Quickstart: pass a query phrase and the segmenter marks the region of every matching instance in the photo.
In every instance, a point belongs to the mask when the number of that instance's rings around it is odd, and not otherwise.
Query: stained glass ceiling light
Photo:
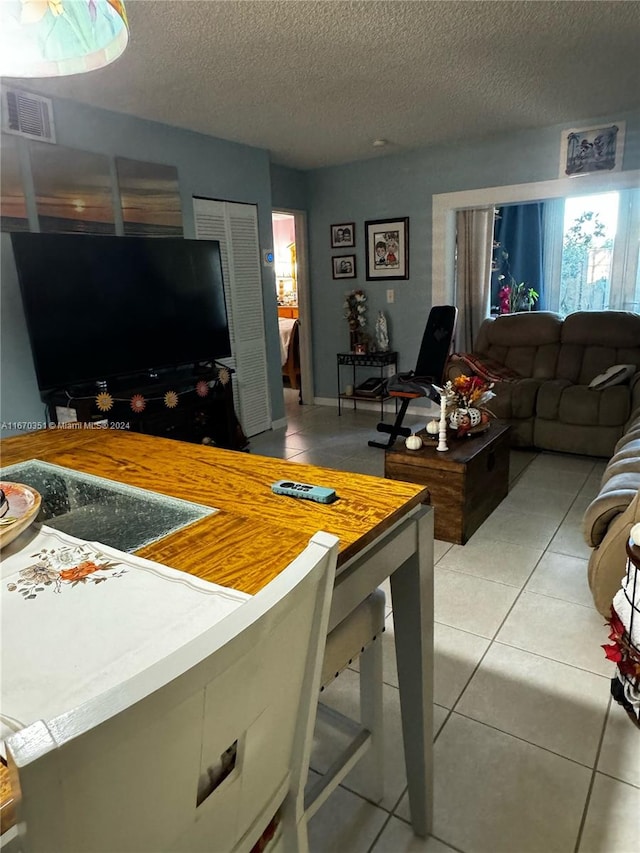
[[[0,0],[0,75],[10,77],[43,77],[62,76],[87,72],[106,66],[119,57],[125,49],[128,41],[128,24],[124,3],[119,0]]]

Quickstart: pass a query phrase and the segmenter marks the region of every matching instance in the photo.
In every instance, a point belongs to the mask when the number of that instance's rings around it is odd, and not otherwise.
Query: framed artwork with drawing
[[[355,223],[351,222],[347,223],[337,224],[330,226],[331,240],[331,248],[349,248],[355,246]]]
[[[355,255],[345,255],[345,256],[332,257],[332,279],[356,278],[356,259]]]
[[[561,156],[560,161],[560,177],[581,175],[596,172],[611,171],[620,171],[622,167],[622,160],[625,130],[625,122],[619,122],[613,125],[566,130],[562,132]]]
[[[382,279],[387,280],[405,280],[409,278],[409,221],[408,217],[392,219],[365,221],[366,262],[366,280],[372,280]]]

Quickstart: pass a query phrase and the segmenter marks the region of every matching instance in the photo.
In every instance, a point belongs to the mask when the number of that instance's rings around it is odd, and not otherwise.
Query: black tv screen
[[[172,367],[227,357],[231,354],[219,245],[217,241],[185,240],[181,238],[120,237],[67,234],[12,233],[12,241],[40,391],[48,391],[157,368]]]

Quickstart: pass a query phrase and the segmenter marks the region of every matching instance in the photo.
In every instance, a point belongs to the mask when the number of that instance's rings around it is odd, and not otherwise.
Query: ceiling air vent
[[[3,90],[2,95],[3,119],[3,129],[12,134],[48,142],[55,143],[55,129],[53,119],[52,101],[47,98],[17,90]]]

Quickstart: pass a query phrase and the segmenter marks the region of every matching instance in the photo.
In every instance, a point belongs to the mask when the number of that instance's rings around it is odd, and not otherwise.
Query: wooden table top
[[[292,561],[317,531],[324,530],[339,537],[338,568],[419,504],[429,502],[428,490],[417,485],[331,469],[116,430],[60,429],[40,431],[0,441],[0,465],[7,466],[32,458],[216,508],[220,511],[135,552],[139,556],[254,595]],[[284,478],[335,488],[340,500],[328,505],[276,495],[270,489],[271,483]],[[14,823],[5,766],[0,768],[0,801],[3,831]],[[100,532],[96,529],[95,538],[100,541]]]

